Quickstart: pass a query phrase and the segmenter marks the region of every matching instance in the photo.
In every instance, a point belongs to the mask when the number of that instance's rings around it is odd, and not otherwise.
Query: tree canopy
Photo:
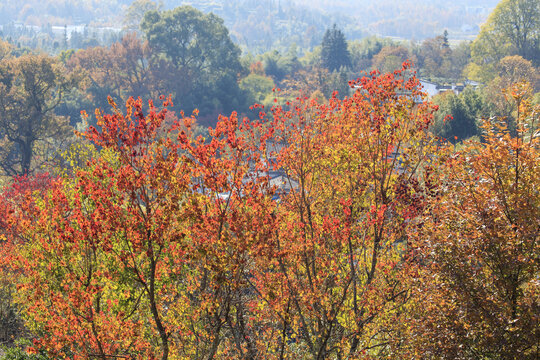
[[[58,148],[57,142],[65,141],[70,135],[70,128],[68,119],[55,115],[54,110],[59,104],[66,91],[70,90],[72,85],[61,65],[52,59],[44,55],[33,55],[29,54],[16,58],[6,58],[0,62],[0,166],[5,175],[21,175],[29,173],[52,156]]]
[[[431,196],[421,224],[410,232],[412,247],[416,249],[418,257],[412,268],[411,279],[414,283],[413,289],[418,299],[406,325],[412,332],[407,335],[414,350],[427,358],[454,359],[484,358],[497,359],[537,359],[540,350],[538,343],[540,328],[538,321],[539,287],[538,283],[539,263],[535,259],[540,250],[538,244],[540,211],[540,194],[537,190],[540,183],[538,131],[538,107],[532,107],[525,83],[513,85],[509,92],[518,113],[515,132],[516,136],[512,136],[505,123],[498,119],[484,120],[482,124],[482,141],[467,141],[456,151],[452,148],[440,154],[433,169],[444,186]]]
[[[435,97],[433,101],[439,106],[439,110],[436,114],[433,131],[439,136],[452,142],[462,141],[470,137],[478,134],[478,130],[477,122],[482,109],[482,102],[479,94],[469,86],[464,91],[457,95],[452,91],[448,91]]]
[[[237,96],[239,90],[237,78],[241,70],[240,57],[240,50],[232,41],[222,19],[211,13],[206,15],[190,6],[181,6],[172,10],[162,11],[150,11],[145,14],[141,27],[153,51],[153,56],[152,60],[159,71],[166,72],[168,76],[163,76],[164,81],[162,91],[172,91],[177,104],[183,109],[190,111],[197,107],[208,108],[207,102],[211,102],[214,109],[229,112],[239,106]],[[163,59],[169,60],[163,63]]]
[[[342,67],[351,67],[351,57],[345,37],[342,31],[334,24],[331,29],[327,29],[324,35],[321,46],[321,65],[331,71],[338,70]]]
[[[480,33],[472,45],[472,55],[474,60],[480,67],[488,65],[494,65],[501,59],[506,56],[513,55],[518,55],[533,62],[536,66],[540,66],[540,3],[535,0],[503,0],[497,6],[481,29]]]

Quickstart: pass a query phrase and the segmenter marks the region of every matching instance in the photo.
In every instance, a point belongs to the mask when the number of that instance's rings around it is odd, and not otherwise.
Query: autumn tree
[[[502,79],[503,83],[501,84],[504,88],[508,88],[517,83],[522,82],[528,82],[533,87],[534,91],[540,90],[540,75],[537,69],[533,66],[532,62],[518,55],[508,56],[500,60],[497,68],[498,74]]]
[[[408,50],[402,46],[384,46],[377,54],[373,56],[371,69],[377,69],[382,72],[392,72],[400,68],[402,63],[411,57]]]
[[[154,78],[149,62],[151,55],[148,43],[140,40],[135,33],[131,33],[124,36],[119,42],[112,44],[110,48],[111,56],[115,62],[115,72],[118,78],[118,82],[122,88],[123,100],[125,101],[130,97],[135,97],[147,98],[153,95],[158,96],[156,93],[156,86],[152,83],[159,80]]]
[[[89,149],[87,162],[68,161],[73,167],[51,181],[49,188],[38,193],[31,190],[20,191],[17,201],[2,203],[8,218],[2,229],[7,228],[10,247],[8,267],[17,286],[17,302],[24,314],[27,325],[37,337],[36,346],[54,357],[97,358],[222,358],[226,353],[241,358],[257,352],[254,331],[249,322],[252,304],[246,278],[252,269],[251,259],[264,244],[264,233],[270,234],[275,220],[272,216],[272,190],[264,174],[267,166],[260,154],[264,149],[270,128],[260,129],[256,122],[238,121],[236,114],[220,118],[215,130],[210,131],[210,140],[192,138],[193,117],[184,117],[171,126],[168,100],[160,111],[150,103],[147,115],[143,112],[142,101],[129,99],[125,116],[112,101],[113,115],[96,112],[99,129],[92,127],[83,135],[102,150]],[[251,227],[253,223],[259,224],[256,231]]]
[[[423,76],[440,77],[446,78],[450,77],[452,66],[452,49],[450,49],[447,36],[447,31],[445,34],[429,39],[424,40],[418,50],[417,57],[418,61],[417,65],[421,70]]]
[[[9,43],[5,41],[0,39],[0,61],[4,60],[3,59],[7,58],[11,55],[12,47]]]
[[[13,177],[11,181],[8,185],[2,187],[0,194],[0,212],[3,216],[0,220],[0,329],[0,342],[5,345],[12,345],[21,340],[31,336],[25,327],[21,310],[14,301],[16,290],[16,284],[17,272],[11,267],[12,263],[14,247],[14,243],[24,240],[20,236],[23,232],[20,226],[24,226],[24,223],[14,222],[10,214],[17,208],[17,204],[23,204],[24,198],[32,193],[36,194],[43,195],[50,185],[52,178],[49,174],[41,173],[34,176],[30,175],[18,176]]]
[[[182,346],[182,354],[188,358],[218,359],[223,358],[253,359],[266,358],[274,351],[268,348],[265,336],[269,327],[268,320],[259,318],[262,299],[257,296],[260,291],[253,281],[254,275],[267,268],[261,260],[261,254],[269,254],[272,243],[271,239],[278,221],[275,215],[276,203],[273,197],[276,190],[269,180],[268,174],[270,169],[268,143],[275,129],[266,121],[239,120],[234,112],[230,117],[221,116],[215,128],[210,130],[208,139],[199,138],[190,140],[183,133],[179,139],[192,162],[195,178],[194,186],[197,193],[186,206],[189,233],[192,242],[186,252],[190,258],[190,265],[193,275],[188,281],[190,292],[185,301],[195,314],[185,317],[184,323],[191,334],[177,339],[178,344],[189,343],[190,347]]]
[[[94,107],[105,108],[108,106],[106,99],[110,96],[117,100],[121,99],[122,88],[116,73],[117,68],[111,52],[107,47],[91,47],[91,48],[78,51],[70,56],[65,65],[71,73],[76,74],[82,78],[81,87],[84,92],[86,97],[90,98]]]
[[[414,99],[419,96],[417,79],[407,77],[405,69],[394,74],[377,75],[376,71],[354,83],[357,89],[352,97],[340,100],[333,96],[327,105],[318,104],[313,100],[303,100],[286,109],[274,108],[272,117],[276,119],[275,156],[284,173],[282,184],[291,190],[281,197],[276,214],[279,223],[271,240],[271,247],[258,261],[262,263],[252,280],[260,297],[260,308],[256,315],[261,319],[272,319],[264,333],[270,358],[344,359],[387,354],[388,345],[396,335],[393,326],[399,322],[402,307],[409,300],[409,294],[400,277],[404,265],[405,241],[404,225],[416,214],[415,205],[401,200],[401,189],[416,181],[420,167],[425,163],[432,150],[433,140],[427,131],[434,109],[429,103],[417,104]]]
[[[526,81],[530,83],[529,92],[534,93],[538,91],[540,84],[540,77],[537,69],[533,66],[531,62],[516,55],[502,58],[495,68],[496,71],[495,76],[481,91],[485,100],[485,113],[489,116],[504,118],[510,131],[515,136],[517,113],[512,97],[509,93],[508,90],[512,85],[519,82]]]
[[[31,193],[23,194],[21,201],[13,204],[9,219],[16,227],[10,266],[17,272],[18,303],[25,314],[28,327],[39,337],[35,344],[55,357],[95,358],[104,359],[114,357],[167,359],[172,348],[169,338],[170,324],[166,315],[178,309],[173,301],[177,293],[168,291],[182,268],[183,254],[181,217],[177,214],[186,195],[190,172],[185,169],[186,163],[179,157],[178,144],[174,144],[158,130],[165,119],[166,110],[158,110],[150,104],[147,116],[143,112],[141,102],[130,99],[125,117],[111,100],[114,115],[96,113],[100,130],[92,127],[84,135],[103,150],[91,150],[91,160],[52,181],[51,187],[34,198]]]
[[[416,260],[411,276],[415,281],[416,305],[408,316],[407,326],[413,331],[406,336],[411,358],[467,359],[474,358],[509,359],[537,359],[540,350],[538,341],[540,330],[538,315],[539,308],[538,259],[540,249],[538,243],[540,198],[537,189],[539,183],[538,108],[531,105],[524,84],[517,84],[511,91],[517,112],[517,136],[511,136],[505,123],[497,120],[486,120],[483,125],[483,141],[470,141],[458,149],[451,148],[437,161],[438,177],[442,181],[419,223],[409,228]]]
[[[154,79],[152,69],[149,63],[151,54],[147,43],[143,42],[133,33],[128,33],[118,42],[113,44],[109,47],[95,47],[78,51],[67,60],[66,65],[70,72],[81,78],[81,88],[90,99],[94,107],[108,108],[108,104],[106,100],[108,96],[112,96],[115,100],[124,102],[130,97],[137,97],[148,98],[159,86],[159,80]],[[89,111],[92,109],[84,109]]]
[[[4,174],[11,175],[27,174],[48,160],[62,144],[72,133],[68,119],[54,115],[54,110],[60,103],[64,95],[73,85],[61,65],[51,58],[44,55],[29,55],[5,59],[0,64],[0,166]]]

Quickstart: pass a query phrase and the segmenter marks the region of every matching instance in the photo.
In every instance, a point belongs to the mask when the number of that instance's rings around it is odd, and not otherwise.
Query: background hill
[[[358,39],[370,34],[407,39],[421,40],[441,34],[444,30],[448,30],[453,39],[472,39],[478,33],[480,24],[484,21],[499,1],[494,0],[458,1],[449,2],[440,0],[401,1],[385,0],[374,2],[366,0],[355,1],[305,0],[288,1],[272,0],[241,0],[232,2],[223,0],[193,0],[189,1],[171,0],[160,1],[138,0],[139,4],[154,2],[163,9],[170,9],[182,5],[191,5],[204,12],[212,12],[223,18],[234,39],[240,46],[253,52],[263,52],[271,49],[286,49],[293,43],[301,49],[309,49],[319,44],[326,29],[335,23],[343,30],[348,39]],[[0,26],[15,23],[43,27],[43,26],[86,25],[93,27],[113,27],[121,29],[125,23],[125,12],[134,1],[128,0],[46,0],[42,1],[28,0],[17,2],[2,0],[0,4]]]

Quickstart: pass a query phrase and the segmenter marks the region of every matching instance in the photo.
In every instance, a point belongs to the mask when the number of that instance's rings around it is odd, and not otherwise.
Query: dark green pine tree
[[[344,34],[337,27],[335,23],[332,28],[327,30],[324,35],[322,42],[321,56],[322,66],[331,71],[338,70],[342,67],[351,67],[351,59]]]
[[[444,49],[448,49],[450,48],[449,43],[448,36],[448,32],[445,28],[443,35],[443,41],[442,46]]]

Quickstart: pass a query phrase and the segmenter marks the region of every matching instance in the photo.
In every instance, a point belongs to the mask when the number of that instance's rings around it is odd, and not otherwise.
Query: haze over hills
[[[403,0],[399,1],[389,0],[374,1],[366,0],[349,1],[341,0],[297,0],[298,3],[321,11],[352,16],[369,32],[385,36],[394,36],[419,40],[439,34],[446,29],[460,37],[472,36],[478,32],[478,27],[495,7],[499,0],[458,0],[450,2],[442,0]]]
[[[294,43],[300,48],[309,49],[320,43],[324,31],[336,22],[343,30],[348,39],[357,39],[371,34],[417,40],[421,40],[439,35],[445,30],[449,31],[452,39],[471,39],[478,33],[480,24],[486,20],[488,15],[498,2],[497,0],[479,0],[471,1],[459,0],[451,2],[439,0],[405,0],[401,1],[383,0],[375,2],[367,0],[352,1],[310,0],[283,1],[279,0],[239,0],[234,2],[223,0],[165,0],[160,2],[162,9],[170,9],[182,5],[190,5],[204,12],[213,12],[223,18],[237,44],[256,52],[267,51],[272,48],[285,49]],[[81,25],[122,27],[125,12],[133,2],[132,0],[100,0],[86,1],[64,0],[25,0],[17,3],[6,0],[0,0],[0,25],[15,23],[38,26],[48,26]]]

